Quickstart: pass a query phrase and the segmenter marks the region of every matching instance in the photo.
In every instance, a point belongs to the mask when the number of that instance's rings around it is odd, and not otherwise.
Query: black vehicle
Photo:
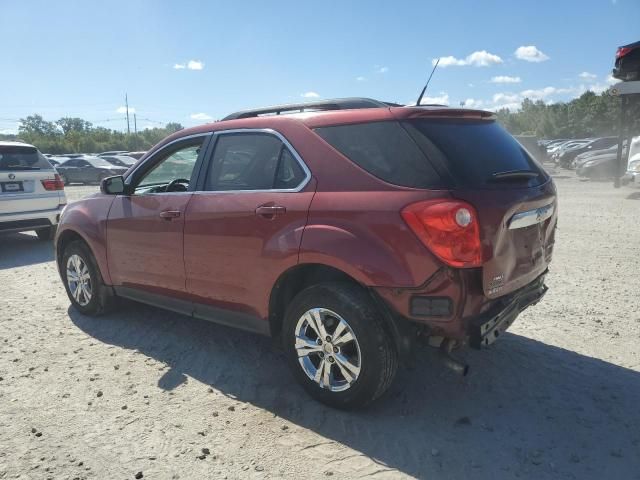
[[[562,168],[571,168],[574,160],[577,156],[586,152],[604,149],[616,145],[618,141],[618,137],[604,137],[602,138],[595,139],[575,148],[568,149],[563,151],[559,154],[558,162]]]
[[[79,157],[77,158],[72,158],[57,166],[56,169],[65,184],[76,183],[99,183],[103,179],[110,176],[122,174],[127,171],[128,167],[120,167],[113,165],[100,157]]]
[[[615,66],[612,73],[613,77],[623,81],[631,81],[640,80],[640,41],[634,43],[619,47],[616,52],[616,57]]]
[[[579,177],[603,180],[610,179],[616,176],[617,162],[617,157],[616,153],[606,153],[608,154],[599,155],[592,157],[585,162],[576,170]]]
[[[135,164],[137,160],[134,158],[127,155],[103,155],[99,157],[116,166],[128,168]]]

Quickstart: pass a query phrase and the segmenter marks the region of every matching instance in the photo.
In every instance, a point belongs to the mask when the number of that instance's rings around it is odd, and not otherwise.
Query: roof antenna
[[[440,61],[440,58],[438,58],[427,81],[426,85],[425,85],[420,94],[416,103],[416,106],[420,106],[420,104],[427,89],[431,79]]]

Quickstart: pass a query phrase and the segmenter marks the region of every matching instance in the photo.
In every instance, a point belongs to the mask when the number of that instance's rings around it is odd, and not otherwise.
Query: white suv
[[[64,191],[64,185],[54,168],[35,146],[19,142],[0,142],[0,233],[7,232],[15,232],[35,230],[38,237],[43,240],[53,239],[62,209],[66,204],[66,197]]]

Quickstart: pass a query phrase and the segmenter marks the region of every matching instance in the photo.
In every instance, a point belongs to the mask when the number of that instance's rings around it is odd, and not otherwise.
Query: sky
[[[217,1],[109,0],[97,2],[73,1],[0,0],[0,35],[4,38],[0,71],[0,133],[16,133],[19,119],[36,113],[51,121],[66,116],[80,117],[106,128],[126,130],[124,106],[127,94],[131,115],[135,110],[138,130],[176,121],[188,127],[221,118],[230,112],[254,107],[339,97],[362,96],[406,104],[415,102],[437,58],[441,58],[426,95],[426,102],[488,109],[517,108],[524,97],[552,102],[569,100],[590,89],[600,93],[612,83],[610,75],[617,46],[640,40],[640,0],[549,0],[487,1],[475,0],[303,1]]]

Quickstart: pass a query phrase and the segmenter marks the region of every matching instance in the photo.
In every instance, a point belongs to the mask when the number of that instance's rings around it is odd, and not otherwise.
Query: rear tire
[[[49,226],[51,227],[47,227],[35,230],[35,232],[39,240],[44,241],[53,241],[54,238],[56,233],[57,227],[55,226]]]
[[[314,285],[299,293],[288,306],[283,327],[283,344],[288,363],[295,377],[313,398],[331,407],[343,409],[351,409],[364,407],[381,396],[391,384],[396,372],[398,360],[393,339],[384,325],[384,320],[368,293],[361,287],[347,283],[331,283]],[[318,328],[318,319],[322,325]]]
[[[87,245],[78,240],[70,243],[65,249],[62,258],[61,272],[67,294],[73,306],[80,312],[86,315],[95,316],[100,315],[110,309],[113,303],[113,294],[111,288],[105,285],[94,257]]]

